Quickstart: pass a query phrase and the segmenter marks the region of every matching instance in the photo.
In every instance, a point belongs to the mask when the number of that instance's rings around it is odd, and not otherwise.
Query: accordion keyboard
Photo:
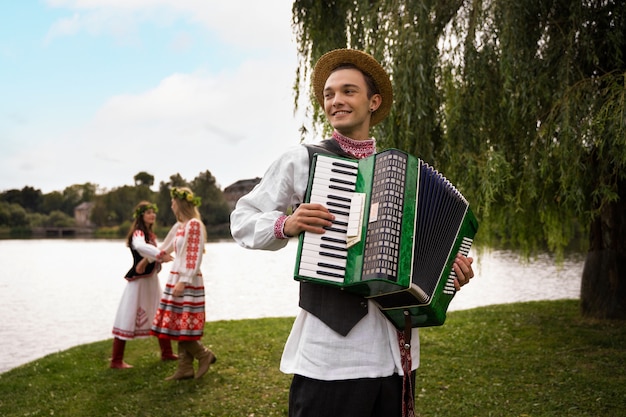
[[[309,202],[322,204],[334,215],[335,219],[332,226],[327,228],[324,234],[304,233],[299,269],[299,274],[334,282],[343,282],[345,274],[347,259],[347,232],[351,206],[351,200],[355,192],[358,169],[358,162],[340,160],[319,155],[317,159],[314,177],[311,186]]]

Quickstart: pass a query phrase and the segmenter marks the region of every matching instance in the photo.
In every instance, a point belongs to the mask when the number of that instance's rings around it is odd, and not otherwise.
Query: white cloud
[[[188,180],[209,169],[223,188],[240,179],[261,176],[269,164],[287,147],[298,143],[300,121],[294,118],[292,89],[296,65],[296,48],[292,41],[290,22],[291,2],[286,0],[255,2],[238,0],[229,2],[161,0],[46,0],[49,6],[67,9],[70,14],[50,27],[49,41],[59,36],[72,36],[86,33],[103,36],[120,35],[124,41],[135,40],[139,25],[149,19],[158,24],[167,24],[168,19],[185,19],[203,24],[229,44],[244,48],[248,57],[239,67],[215,72],[199,66],[194,72],[170,74],[148,90],[110,96],[89,119],[59,120],[51,131],[49,126],[32,126],[12,133],[7,143],[11,143],[9,159],[0,165],[0,190],[32,186],[48,193],[70,185],[91,182],[108,189],[132,183],[133,176],[142,170],[153,174],[157,183],[178,172]],[[184,48],[187,41],[183,31],[175,44]]]
[[[172,40],[168,46],[171,51],[176,52],[183,52],[191,48],[193,44],[193,37],[187,31],[183,31],[175,34],[174,38]]]
[[[298,143],[298,124],[293,115],[292,95],[289,82],[294,77],[294,63],[250,60],[236,71],[217,74],[173,74],[152,89],[136,95],[129,94],[112,97],[103,105],[93,119],[83,126],[66,132],[35,148],[23,149],[17,159],[25,162],[18,169],[27,171],[33,180],[32,185],[47,192],[53,191],[46,186],[46,173],[54,173],[55,184],[64,181],[65,186],[90,181],[108,189],[119,186],[132,184],[133,175],[145,170],[155,176],[156,182],[169,181],[169,176],[179,173],[188,180],[209,169],[223,188],[240,179],[261,176],[269,164],[284,148]],[[281,83],[276,80],[288,80]]]
[[[135,33],[137,25],[143,22],[150,21],[158,25],[168,26],[178,19],[182,19],[205,26],[209,30],[216,33],[222,42],[253,50],[260,47],[266,50],[272,50],[293,38],[291,30],[291,0],[269,0],[259,1],[241,0],[219,1],[195,0],[46,0],[49,6],[77,11],[71,17],[61,19],[53,25],[47,37],[49,41],[58,36],[72,35],[82,31],[93,34],[104,33],[123,38]]]

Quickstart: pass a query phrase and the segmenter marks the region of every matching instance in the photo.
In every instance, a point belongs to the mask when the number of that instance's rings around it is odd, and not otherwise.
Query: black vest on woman
[[[158,263],[158,272],[160,269],[160,263],[154,262],[149,262],[146,267],[144,272],[142,274],[138,274],[136,270],[137,264],[141,261],[143,257],[137,250],[133,248],[131,243],[129,247],[133,258],[133,264],[130,270],[125,274],[125,279],[129,281],[150,276],[153,272]],[[145,239],[146,243],[156,246],[152,237],[152,236],[145,235]]]

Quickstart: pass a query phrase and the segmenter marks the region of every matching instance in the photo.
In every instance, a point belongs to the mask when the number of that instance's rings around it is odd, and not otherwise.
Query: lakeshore
[[[4,266],[4,273],[0,280],[3,301],[0,305],[0,315],[8,318],[0,330],[0,373],[43,356],[79,345],[112,338],[111,327],[126,280],[122,279],[131,262],[130,253],[122,240],[82,239],[32,239],[28,240],[0,240],[0,261]],[[230,240],[207,243],[203,273],[205,277],[208,322],[273,317],[294,317],[298,311],[298,284],[292,279],[297,245],[293,241],[283,250],[275,252],[244,250]],[[579,298],[583,258],[567,259],[559,268],[548,255],[525,263],[509,252],[495,251],[480,255],[475,263],[476,278],[456,295],[448,311],[463,310],[481,306],[536,300]],[[169,270],[166,263],[160,275],[162,284]]]

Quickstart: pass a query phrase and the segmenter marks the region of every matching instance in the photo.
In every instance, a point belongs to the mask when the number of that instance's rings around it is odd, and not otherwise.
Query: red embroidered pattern
[[[172,296],[174,285],[170,283],[166,284],[163,296],[160,301],[160,304],[152,323],[151,334],[160,337],[164,337],[175,340],[198,340],[202,338],[205,320],[205,310],[204,287],[187,285],[182,298]]]
[[[156,241],[157,239],[155,234],[153,233],[149,233],[148,239],[147,243],[152,244],[150,245],[156,246]],[[135,229],[133,233],[133,237],[141,237],[145,239],[145,235],[144,235],[143,231],[139,230],[140,229]]]
[[[284,224],[286,220],[289,217],[286,215],[281,215],[276,221],[274,225],[274,235],[276,239],[286,239],[289,237],[284,234]]]
[[[198,221],[189,221],[189,234],[187,237],[187,247],[186,264],[186,268],[191,269],[195,269],[198,258],[200,244],[200,240],[201,234],[200,225]]]
[[[336,131],[334,131],[332,136],[338,143],[344,151],[357,158],[360,159],[370,156],[375,153],[376,149],[375,139],[361,140],[355,140],[342,135]]]
[[[136,321],[135,325],[140,328],[145,326],[148,322],[149,317],[148,319],[146,312],[143,308],[139,307],[138,307],[136,315]]]

